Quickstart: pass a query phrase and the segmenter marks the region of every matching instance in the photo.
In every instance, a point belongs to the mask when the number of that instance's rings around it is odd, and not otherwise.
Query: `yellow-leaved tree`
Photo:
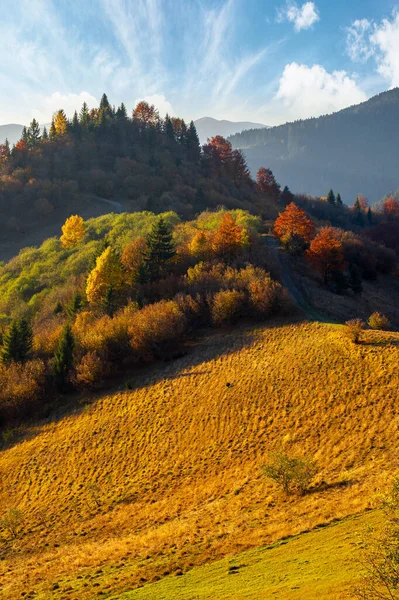
[[[63,248],[73,247],[81,241],[85,235],[85,230],[84,221],[82,217],[78,215],[74,215],[66,219],[66,220],[62,228],[62,235],[60,239]]]
[[[65,135],[67,131],[67,118],[65,114],[64,110],[59,110],[54,116],[54,122],[55,130],[57,135]]]
[[[114,252],[111,247],[107,247],[101,255],[96,259],[96,265],[89,275],[87,280],[86,291],[87,300],[93,304],[99,303],[105,300],[110,289],[117,291],[122,286],[122,268],[121,263],[118,257]]]

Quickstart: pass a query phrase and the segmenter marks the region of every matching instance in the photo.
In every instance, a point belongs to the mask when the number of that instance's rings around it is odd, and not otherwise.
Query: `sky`
[[[90,107],[97,106],[104,91],[115,107],[123,101],[130,112],[138,100],[144,99],[156,105],[162,116],[166,113],[189,120],[207,116],[221,119],[253,121],[271,125],[332,112],[363,101],[376,94],[399,85],[399,0],[322,0],[293,2],[289,0],[67,0],[0,0],[0,124],[13,123],[28,124],[34,116],[41,124],[49,122],[54,111],[63,108],[69,116],[86,101]]]

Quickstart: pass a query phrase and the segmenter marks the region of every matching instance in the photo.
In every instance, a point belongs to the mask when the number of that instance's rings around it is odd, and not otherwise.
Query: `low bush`
[[[5,422],[31,415],[40,397],[44,390],[46,378],[46,370],[44,362],[40,358],[22,363],[12,363],[7,367],[4,365],[0,365],[0,422]]]
[[[364,322],[360,319],[356,318],[358,319],[353,319],[346,321],[345,326],[346,324],[346,334],[353,343],[359,343],[363,331],[365,326]]]
[[[80,360],[76,367],[76,381],[79,386],[93,389],[101,386],[104,373],[104,366],[103,362],[96,352],[92,351],[88,351]]]
[[[231,324],[237,321],[243,312],[245,304],[245,295],[242,291],[234,290],[223,290],[216,293],[213,298],[211,309],[212,322],[216,325],[220,325]]]
[[[367,322],[369,326],[371,329],[380,330],[386,330],[388,329],[390,324],[389,320],[386,316],[379,312],[375,312],[370,315],[370,316]]]

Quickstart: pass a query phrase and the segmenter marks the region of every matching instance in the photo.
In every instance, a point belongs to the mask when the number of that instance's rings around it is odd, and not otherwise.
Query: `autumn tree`
[[[76,246],[85,236],[85,228],[84,221],[82,217],[78,215],[74,215],[66,219],[66,220],[62,228],[62,235],[60,239],[63,248],[67,248]]]
[[[154,105],[150,105],[145,101],[140,101],[137,105],[133,111],[133,119],[138,123],[141,128],[145,129],[149,127],[155,127],[159,122],[159,114],[157,110]]]
[[[146,238],[140,237],[131,241],[124,249],[121,258],[121,262],[127,276],[128,283],[132,284],[136,281],[139,275],[141,267],[143,266],[145,260],[147,248]]]
[[[279,198],[280,192],[280,186],[276,181],[271,169],[261,167],[258,171],[256,176],[257,182],[257,187],[260,192],[267,195],[272,198],[276,200]]]
[[[383,204],[383,208],[384,214],[388,221],[392,221],[398,218],[399,218],[399,199],[395,199],[392,195],[385,200]]]
[[[337,238],[336,231],[331,227],[323,227],[311,242],[310,246],[305,255],[315,269],[322,275],[324,283],[327,284],[332,275],[345,270],[345,264],[342,244]]]
[[[160,278],[164,273],[167,266],[176,254],[175,245],[172,238],[172,233],[162,217],[160,217],[154,224],[151,231],[146,240],[147,248],[144,264],[145,273],[150,281],[154,281]]]
[[[292,202],[286,207],[285,211],[279,214],[274,226],[274,233],[283,243],[287,245],[293,250],[300,250],[310,243],[315,230],[314,222],[307,217],[305,212]]]
[[[67,119],[64,110],[60,109],[54,116],[54,123],[55,131],[58,136],[62,136],[66,134],[67,132]]]
[[[243,244],[243,228],[237,225],[230,212],[226,213],[221,221],[219,226],[214,235],[212,242],[212,249],[215,255],[227,262],[231,262],[237,255],[242,248]]]
[[[4,143],[5,144],[0,144],[0,165],[3,164],[9,160],[11,155],[10,149],[10,145],[7,138],[6,139]]]
[[[122,284],[122,267],[119,259],[111,247],[107,247],[96,260],[96,265],[89,275],[87,280],[86,289],[86,294],[88,302],[99,305],[103,302],[109,292],[108,290],[112,287],[113,293],[119,290]]]
[[[207,140],[207,144],[203,146],[205,164],[208,164],[213,168],[211,169],[228,171],[232,160],[232,148],[231,143],[222,136],[218,135]]]

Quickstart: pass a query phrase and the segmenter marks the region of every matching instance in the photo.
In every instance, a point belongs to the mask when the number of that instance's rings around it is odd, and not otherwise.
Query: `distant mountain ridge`
[[[227,137],[246,130],[259,129],[266,128],[267,126],[263,124],[251,122],[234,122],[226,120],[219,120],[209,117],[204,117],[194,121],[201,144],[206,143],[207,139],[219,135]]]
[[[287,185],[296,193],[306,193],[317,196],[326,195],[330,187],[340,192],[345,203],[352,204],[358,194],[364,193],[372,203],[399,186],[399,161],[397,157],[397,142],[399,134],[399,87],[373,97],[367,101],[330,115],[298,121],[270,128],[244,132],[233,135],[229,138],[235,148],[243,149],[253,176],[261,165],[271,168],[280,184]]]
[[[7,138],[10,144],[11,145],[16,144],[21,137],[23,128],[25,126],[18,124],[7,124],[3,125],[0,125],[0,144],[4,143]],[[46,123],[41,126],[42,127],[46,126],[48,130],[50,124]]]

